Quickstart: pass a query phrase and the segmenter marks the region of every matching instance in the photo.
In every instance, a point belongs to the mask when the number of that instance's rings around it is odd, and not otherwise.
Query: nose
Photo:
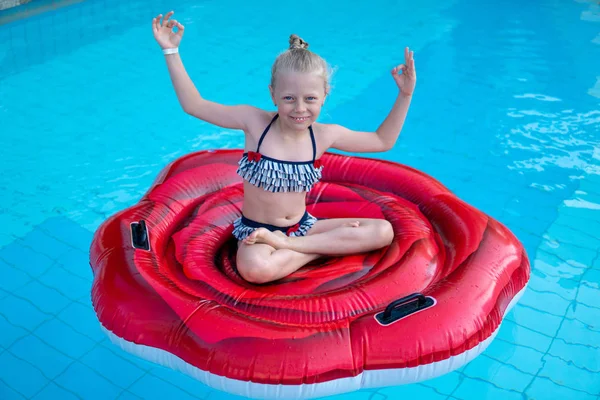
[[[298,101],[297,103],[296,101],[295,111],[299,113],[301,112],[305,112],[307,109],[306,104],[302,101]]]

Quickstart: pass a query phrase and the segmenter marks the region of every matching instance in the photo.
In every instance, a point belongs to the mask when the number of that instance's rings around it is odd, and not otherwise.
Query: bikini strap
[[[271,126],[275,121],[278,117],[278,114],[275,114],[275,115],[271,121],[265,129],[260,138],[258,143],[256,152],[258,153],[260,152],[259,150],[264,138],[269,130]]]
[[[309,128],[311,140],[312,141],[313,155],[312,161],[314,162],[316,158],[316,143],[313,130],[312,125],[310,125]]]

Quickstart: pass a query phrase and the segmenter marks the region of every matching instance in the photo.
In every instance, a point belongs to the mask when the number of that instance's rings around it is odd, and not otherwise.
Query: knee
[[[376,236],[378,240],[382,247],[385,246],[389,246],[392,242],[394,238],[394,233],[393,228],[390,222],[386,220],[379,220],[376,226]]]
[[[238,271],[243,279],[251,283],[257,284],[261,284],[271,282],[274,278],[274,274],[269,262],[266,260],[255,260],[251,263],[248,263],[244,265],[238,265]]]

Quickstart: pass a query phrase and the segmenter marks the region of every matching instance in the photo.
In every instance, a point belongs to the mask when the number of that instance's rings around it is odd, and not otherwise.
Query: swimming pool
[[[222,130],[186,116],[180,109],[168,78],[163,57],[150,32],[150,18],[172,8],[187,30],[180,50],[188,71],[205,97],[225,103],[249,103],[269,109],[269,68],[276,54],[285,48],[289,33],[299,33],[337,69],[322,119],[358,129],[374,129],[383,120],[396,94],[388,70],[401,60],[403,45],[414,47],[420,82],[403,132],[394,150],[374,156],[408,164],[436,177],[460,197],[507,225],[523,242],[533,264],[529,290],[505,320],[496,339],[484,354],[454,373],[420,384],[362,391],[333,397],[341,399],[395,399],[415,397],[426,399],[600,399],[600,157],[600,86],[597,67],[600,56],[600,6],[592,1],[481,2],[462,0],[443,2],[373,1],[366,4],[307,1],[289,8],[275,2],[227,1],[227,14],[222,1],[143,1],[89,0],[0,25],[0,159],[0,399],[25,398],[123,398],[232,399],[236,397],[213,390],[181,374],[128,355],[112,345],[101,331],[88,297],[92,278],[87,255],[93,231],[110,215],[137,202],[162,167],[178,156],[199,149],[242,147],[242,137],[238,132]]]

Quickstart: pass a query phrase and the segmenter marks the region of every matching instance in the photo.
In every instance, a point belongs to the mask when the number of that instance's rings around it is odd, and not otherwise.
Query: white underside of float
[[[116,344],[126,351],[145,359],[182,372],[200,381],[210,387],[227,393],[259,399],[306,399],[326,396],[350,392],[366,388],[376,388],[414,383],[434,378],[458,369],[472,360],[483,352],[493,340],[500,329],[501,324],[490,336],[475,347],[455,356],[440,361],[409,368],[374,370],[366,370],[354,377],[343,378],[325,382],[312,384],[288,385],[265,384],[236,380],[213,374],[190,365],[178,357],[163,350],[127,341],[115,335],[111,332],[103,328],[112,342]],[[526,289],[527,284],[511,301],[504,314],[508,313],[517,302]]]

